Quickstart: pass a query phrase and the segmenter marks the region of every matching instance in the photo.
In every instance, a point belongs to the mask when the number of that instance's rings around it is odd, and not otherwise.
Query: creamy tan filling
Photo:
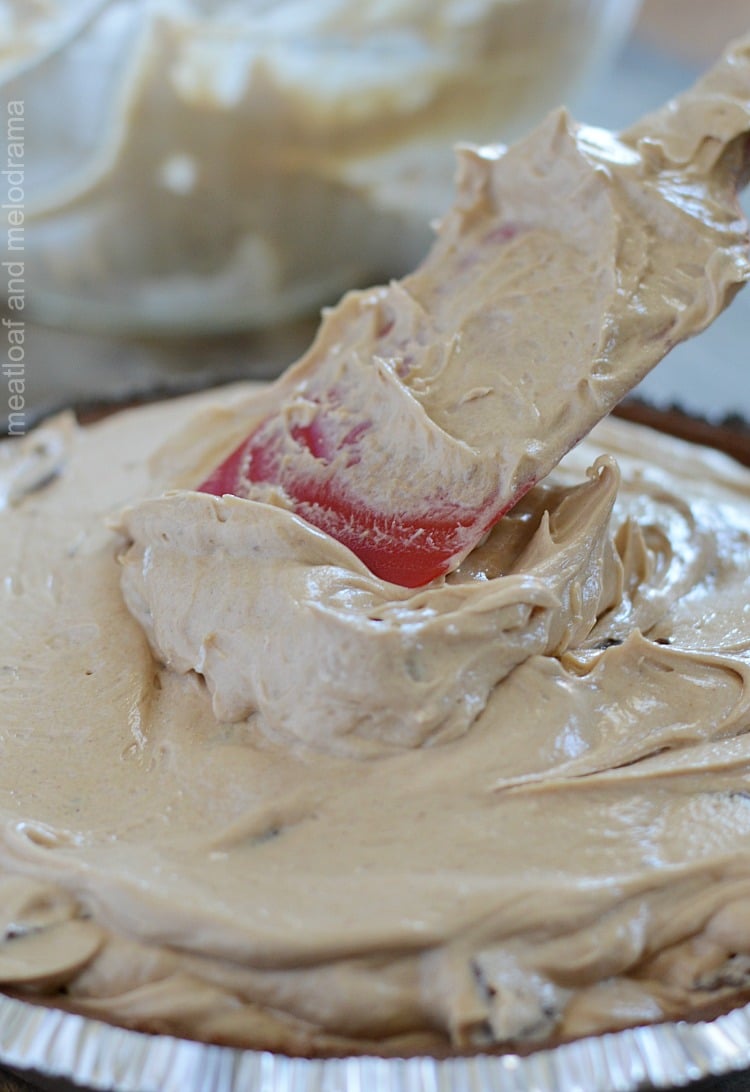
[[[24,443],[0,447],[2,606],[0,613],[0,981],[6,989],[132,1025],[229,1042],[306,1052],[457,1050],[521,1046],[728,1005],[747,986],[750,955],[750,475],[723,459],[621,423],[605,422],[447,579],[415,593],[376,581],[346,550],[277,507],[179,492],[162,496],[200,452],[206,421],[238,414],[251,393],[241,388],[134,411],[81,431],[64,419]],[[170,666],[160,665],[122,598],[121,577],[129,600]],[[135,544],[106,526],[119,520]]]
[[[194,487],[286,390],[290,416],[305,412],[311,371],[373,393],[374,434],[389,441],[351,470],[374,503],[403,494],[404,481],[377,464],[393,445],[429,486],[449,467],[471,503],[487,495],[483,475],[536,480],[672,343],[705,325],[748,274],[746,238],[733,193],[746,156],[748,43],[743,43],[690,95],[616,141],[555,114],[524,147],[467,153],[460,199],[423,267],[400,285],[348,297],[327,319],[312,350],[271,393],[242,388],[125,414],[85,431],[66,418],[0,453],[0,739],[0,985],[139,1027],[298,1052],[460,1050],[522,1047],[730,1004],[750,987],[750,475],[728,462],[622,424],[604,423],[521,502],[452,573],[414,592],[377,579],[341,544],[295,517],[282,490],[266,486],[250,499],[199,495]],[[486,210],[504,199],[492,187],[508,171],[509,233],[485,238]],[[468,374],[445,363],[462,352],[471,363]],[[492,255],[525,240],[499,268]]]

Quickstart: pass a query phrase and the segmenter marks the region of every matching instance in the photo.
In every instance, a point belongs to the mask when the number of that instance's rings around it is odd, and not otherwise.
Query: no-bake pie
[[[0,449],[0,982],[8,992],[142,1029],[306,1055],[353,1053],[405,1054],[527,1049],[613,1028],[709,1013],[741,1002],[750,989],[750,472],[720,455],[611,418],[602,422],[443,575],[414,588],[375,575],[355,552],[294,512],[280,482],[255,482],[259,496],[217,495],[200,488],[248,426],[264,419],[274,393],[244,385],[120,413],[87,428],[65,415]],[[607,146],[557,114],[545,129],[550,169],[561,170],[575,208],[575,162],[582,146],[637,173],[654,162],[685,208],[660,238],[612,234],[614,265],[585,283],[615,300],[609,314],[630,321],[625,344],[637,347],[637,285],[675,268],[687,299],[700,281],[706,307],[690,309],[678,295],[658,299],[648,314],[678,314],[672,325],[646,329],[658,346],[705,324],[748,274],[746,235],[736,205],[700,202],[678,171],[663,171],[669,141]],[[716,85],[704,160],[747,124],[747,106]],[[486,201],[499,152],[477,150],[458,214],[471,231]],[[719,241],[716,258],[691,263],[684,231],[700,220]],[[391,369],[410,397],[427,404],[440,370],[414,377],[402,360]],[[536,266],[502,291],[542,301],[562,288],[547,284]],[[350,297],[326,322],[318,351],[339,314],[380,314],[381,290]],[[723,72],[735,91],[748,77],[750,47],[731,52]],[[605,206],[619,186],[597,168],[586,198]],[[471,389],[456,411],[493,396],[483,385]],[[596,270],[583,249],[574,276]],[[428,364],[443,358],[420,342]],[[513,247],[517,231],[492,240]]]

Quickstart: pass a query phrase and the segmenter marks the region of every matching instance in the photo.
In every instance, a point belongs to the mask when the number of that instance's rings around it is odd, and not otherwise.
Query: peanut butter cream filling
[[[608,419],[558,465],[559,457],[677,341],[705,327],[749,276],[746,226],[735,197],[748,163],[750,41],[744,40],[689,93],[619,137],[577,125],[559,111],[514,150],[465,150],[457,203],[421,269],[400,283],[347,296],[326,318],[311,351],[272,389],[245,386],[121,414],[85,430],[65,416],[0,451],[0,983],[14,993],[147,1030],[301,1054],[515,1051],[619,1027],[717,1011],[750,994],[750,474],[726,459]],[[372,435],[355,458],[345,451],[350,422],[333,420],[333,459],[308,451],[312,474],[347,473],[373,507],[396,516],[407,488],[430,509],[433,486],[452,504],[475,506],[507,479],[520,502],[474,546],[453,553],[449,572],[412,589],[377,577],[326,525],[296,515],[282,478],[259,478],[239,497],[197,491],[212,471],[273,410],[280,459],[296,458],[307,415],[319,413],[323,391],[345,391],[372,411]]]
[[[617,1027],[711,1011],[741,1001],[750,981],[750,474],[724,458],[621,422],[605,421],[449,576],[415,592],[377,580],[342,546],[277,505],[170,489],[195,469],[205,438],[259,395],[244,386],[124,413],[82,430],[66,417],[0,450],[0,596],[0,982],[7,991],[131,1026],[224,1042],[310,1054],[521,1049]]]

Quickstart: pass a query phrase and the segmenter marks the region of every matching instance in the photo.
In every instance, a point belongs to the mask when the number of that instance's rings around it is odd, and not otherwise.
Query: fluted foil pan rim
[[[750,1067],[750,1004],[703,1023],[671,1023],[634,1028],[584,1039],[527,1055],[479,1056],[443,1059],[424,1057],[389,1059],[368,1056],[331,1059],[303,1059],[265,1052],[212,1045],[161,1035],[151,1035],[110,1025],[89,1018],[0,996],[0,1063],[15,1070],[33,1070],[47,1078],[68,1080],[89,1089],[122,1092],[354,1092],[527,1092],[565,1092],[606,1087],[614,1092],[632,1092],[645,1086],[660,1088],[680,1086],[707,1076],[717,1076]]]

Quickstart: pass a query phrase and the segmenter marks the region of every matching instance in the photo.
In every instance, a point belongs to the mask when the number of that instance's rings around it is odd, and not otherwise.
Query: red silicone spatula
[[[416,272],[391,286],[349,295],[327,315],[309,352],[277,382],[244,439],[200,486],[202,491],[279,502],[346,545],[378,576],[403,586],[419,586],[455,567],[494,523],[629,391],[675,344],[708,325],[750,275],[747,234],[736,196],[750,156],[750,44],[749,40],[737,44],[693,89],[619,136],[575,124],[560,110],[512,149],[484,148],[462,151],[457,203],[443,221],[431,252]]]

